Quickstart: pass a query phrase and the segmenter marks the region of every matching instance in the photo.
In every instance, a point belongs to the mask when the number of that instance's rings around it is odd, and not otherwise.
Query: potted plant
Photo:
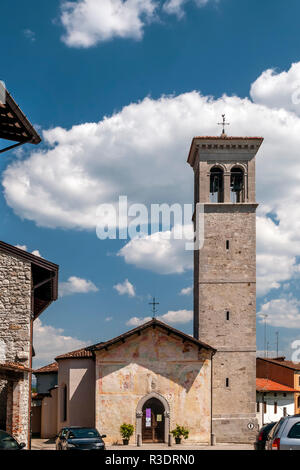
[[[124,423],[120,426],[120,432],[123,439],[123,444],[128,446],[130,438],[133,434],[134,432],[134,427],[132,424],[128,424]]]
[[[171,431],[171,433],[175,439],[175,443],[177,444],[181,444],[181,442],[182,438],[187,439],[188,439],[189,434],[189,430],[184,427],[185,426],[180,426],[177,424],[175,429]]]

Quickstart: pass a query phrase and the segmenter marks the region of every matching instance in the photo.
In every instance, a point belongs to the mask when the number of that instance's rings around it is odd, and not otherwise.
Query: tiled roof
[[[160,321],[155,318],[125,333],[121,335],[106,342],[97,344],[88,348],[93,351],[94,350],[100,350],[105,349],[112,345],[120,342],[124,342],[129,337],[135,334],[138,334],[142,331],[148,328],[152,328],[159,327],[164,330],[169,334],[172,334],[176,336],[181,338],[185,342],[190,342],[194,344],[200,348],[203,348],[215,352],[216,350],[209,345],[205,343],[170,326]]]
[[[257,358],[257,359],[272,363],[280,366],[295,370],[299,370],[300,372],[300,363],[298,362],[288,361],[284,359],[286,358],[274,358],[276,359],[270,358],[259,358],[261,357]]]
[[[93,357],[93,355],[91,351],[85,348],[81,348],[83,349],[80,349],[66,353],[56,357],[55,360],[67,359],[72,358],[84,358]]]
[[[296,392],[298,391],[290,387],[273,381],[265,378],[257,378],[256,381],[256,390],[259,391],[269,391],[290,392]]]
[[[54,363],[52,363],[36,370],[34,370],[34,373],[49,373],[58,371],[58,365],[55,361]]]
[[[244,137],[229,136],[225,135],[227,136],[220,135],[222,136],[198,136],[194,137],[194,139],[207,140],[207,139],[212,140],[253,140],[260,140],[264,138],[262,137],[250,137],[242,136]]]
[[[31,372],[31,369],[21,364],[17,363],[9,362],[5,362],[7,363],[0,364],[0,370],[21,371],[19,372]]]

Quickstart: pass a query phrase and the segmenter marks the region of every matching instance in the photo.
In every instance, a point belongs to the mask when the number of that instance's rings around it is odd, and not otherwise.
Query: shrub
[[[189,430],[184,427],[185,426],[180,426],[177,424],[175,429],[171,431],[171,435],[172,434],[174,438],[181,438],[188,439],[189,434]]]
[[[120,426],[120,432],[123,439],[128,439],[128,441],[133,434],[134,432],[134,427],[132,424],[128,424],[124,423]]]

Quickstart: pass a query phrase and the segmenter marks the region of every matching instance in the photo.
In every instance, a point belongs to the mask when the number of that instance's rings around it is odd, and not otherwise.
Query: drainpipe
[[[32,393],[32,371],[31,373],[32,367],[32,356],[33,334],[33,330],[34,308],[34,291],[32,288],[31,299],[31,304],[30,325],[30,341],[29,362],[29,366],[30,370],[29,375],[29,391],[28,412],[28,431],[27,444],[28,450],[31,450],[31,415]]]
[[[215,353],[213,352],[212,351],[211,358],[211,397],[211,421],[210,425],[211,431],[211,446],[213,446],[216,444],[215,439],[215,437],[213,433],[213,358]]]

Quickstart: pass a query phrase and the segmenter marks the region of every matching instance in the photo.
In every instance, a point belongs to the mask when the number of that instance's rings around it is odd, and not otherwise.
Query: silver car
[[[266,450],[300,450],[300,415],[296,415],[292,416],[288,416],[281,419],[274,427],[270,432],[267,439],[266,446]]]

